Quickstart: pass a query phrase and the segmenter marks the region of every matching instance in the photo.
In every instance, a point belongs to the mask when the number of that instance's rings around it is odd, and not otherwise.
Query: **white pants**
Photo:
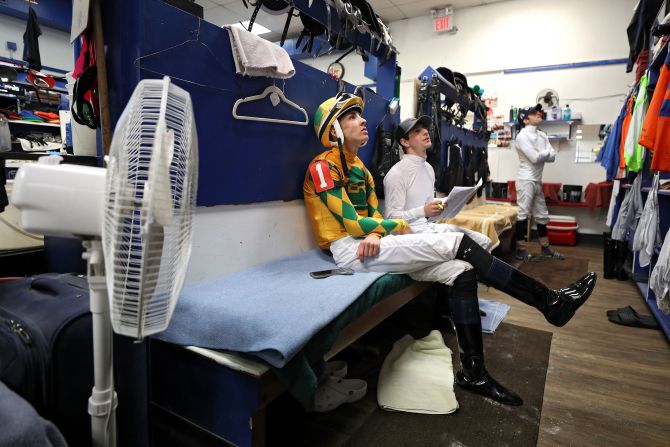
[[[516,180],[517,201],[518,211],[517,220],[524,220],[531,216],[534,218],[536,223],[546,225],[549,221],[549,215],[541,183],[527,180]]]
[[[407,274],[415,281],[440,282],[450,286],[460,274],[473,268],[469,263],[455,258],[464,231],[484,248],[490,250],[491,242],[489,238],[481,234],[449,225],[433,224],[425,224],[426,228],[416,228],[414,234],[385,236],[380,241],[380,250],[378,255],[374,257],[366,257],[361,263],[356,255],[359,244],[363,240],[347,236],[331,244],[330,250],[338,267],[346,267],[361,272],[371,272],[402,273]],[[457,232],[451,229],[458,228]]]

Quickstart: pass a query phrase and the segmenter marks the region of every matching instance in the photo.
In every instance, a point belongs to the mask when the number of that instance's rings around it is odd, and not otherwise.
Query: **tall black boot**
[[[615,259],[615,275],[618,280],[625,281],[629,279],[624,267],[628,254],[628,247],[626,241],[615,241],[615,248],[616,252]]]
[[[490,398],[503,404],[518,406],[523,404],[521,397],[512,391],[503,386],[490,376],[485,367],[482,331],[477,294],[477,277],[474,271],[461,273],[454,283],[449,301],[449,305],[456,328],[462,369],[456,373],[456,383],[461,387],[467,390]]]
[[[604,278],[608,279],[612,279],[616,277],[616,241],[612,240],[610,232],[606,232],[602,234],[604,239],[603,254],[603,261],[604,269],[603,267]]]
[[[576,311],[589,297],[595,285],[597,277],[595,272],[588,273],[567,287],[557,290],[550,289],[543,284],[494,257],[466,235],[463,235],[456,257],[471,264],[477,272],[479,280],[541,311],[547,320],[552,324],[559,327],[565,325],[574,315]]]

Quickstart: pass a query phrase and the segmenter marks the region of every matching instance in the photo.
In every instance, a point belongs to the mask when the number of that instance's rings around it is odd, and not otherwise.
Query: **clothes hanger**
[[[188,34],[195,34],[195,36],[175,45],[155,51],[151,53],[142,55],[138,57],[134,60],[134,66],[142,70],[162,76],[168,76],[172,79],[176,79],[186,83],[231,93],[235,92],[230,89],[194,81],[189,79],[185,79],[177,76],[173,73],[166,73],[159,71],[153,70],[142,64],[143,60],[148,60],[158,55],[171,52],[181,47],[186,47],[193,44],[197,44],[205,48],[210,54],[213,59],[223,70],[231,64],[224,64],[206,43],[200,40],[201,28],[203,20],[198,17],[192,17],[197,19],[197,29],[191,30]],[[239,83],[235,79],[235,82],[239,87]]]
[[[304,108],[286,98],[281,90],[274,85],[270,85],[260,94],[238,99],[234,104],[232,111],[232,114],[235,119],[244,120],[267,122],[286,124],[303,125],[308,125],[309,121],[308,115]],[[237,112],[237,107],[241,104],[246,103],[265,98],[267,95],[271,95],[271,101],[274,107],[282,101],[291,107],[302,112],[304,116],[304,121],[299,121],[269,118],[240,115]]]

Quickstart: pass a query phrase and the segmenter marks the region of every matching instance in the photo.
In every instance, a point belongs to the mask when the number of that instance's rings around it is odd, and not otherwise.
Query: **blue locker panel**
[[[318,142],[312,126],[313,113],[321,102],[337,93],[337,83],[322,72],[294,60],[296,76],[286,81],[260,77],[243,77],[236,74],[227,30],[204,21],[156,0],[119,0],[111,7],[105,2],[105,31],[108,44],[108,65],[112,121],[114,125],[140,79],[170,76],[176,84],[189,91],[194,104],[200,152],[198,205],[233,204],[302,198],[302,184],[308,163],[316,155],[324,150]],[[273,84],[282,89],[288,99],[302,106],[308,113],[311,125],[301,126],[237,120],[232,117],[233,104],[237,99],[261,93],[268,86]],[[374,92],[367,92],[364,116],[369,124],[371,139],[358,155],[366,164],[371,160],[374,146],[374,128],[384,116],[389,101]],[[247,115],[295,119],[302,116],[289,111],[273,110],[268,101],[248,105],[241,111]],[[347,91],[352,92],[354,87],[347,84]],[[385,120],[389,128],[393,120]],[[387,61],[389,67],[396,64]]]
[[[151,383],[152,401],[161,407],[183,418],[205,430],[229,441],[236,445],[252,445],[254,436],[254,417],[262,405],[262,391],[259,381],[246,374],[223,367],[211,360],[178,346],[152,339],[151,344],[152,378]]]

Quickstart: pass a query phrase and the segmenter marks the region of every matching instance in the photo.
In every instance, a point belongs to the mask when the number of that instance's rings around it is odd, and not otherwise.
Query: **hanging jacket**
[[[620,192],[620,186],[621,180],[613,180],[613,188],[608,209],[606,220],[606,225],[611,228],[612,227],[612,223],[614,219],[614,213],[616,206],[617,197]]]
[[[665,239],[654,268],[651,273],[649,281],[649,287],[655,293],[657,307],[666,315],[670,313],[670,237],[665,237]]]
[[[654,152],[650,169],[670,172],[670,52],[667,53],[659,78],[642,127],[639,143]]]
[[[638,55],[648,44],[652,25],[664,0],[640,0],[635,10],[627,31],[628,38],[630,49],[626,72],[631,72]]]
[[[651,189],[648,194],[640,220],[634,235],[633,246],[633,250],[639,252],[638,257],[638,261],[641,267],[647,267],[654,253],[654,248],[661,245],[661,241],[659,231],[659,213],[658,196],[659,174],[655,173]]]
[[[481,148],[479,151],[479,155],[478,178],[483,180],[483,185],[487,183],[490,177],[490,168],[488,162],[488,153],[486,148]],[[477,191],[477,198],[481,197],[483,192],[484,188],[479,188]]]
[[[599,153],[597,159],[606,171],[606,177],[608,181],[618,178],[619,156],[619,149],[621,138],[621,128],[625,112],[625,104],[621,110],[619,115],[613,126],[611,131],[607,138],[603,147]]]
[[[625,155],[624,151],[625,143],[632,119],[633,109],[635,101],[635,96],[632,92],[626,100],[625,110],[625,114],[624,118],[622,122],[621,131],[621,135],[619,147],[619,176],[623,176],[625,173],[626,164],[625,163]]]
[[[372,160],[370,172],[372,173],[375,184],[377,198],[385,199],[384,179],[391,168],[400,160],[398,144],[393,137],[395,133],[395,124],[390,134],[385,131],[382,122],[377,127],[376,132],[375,149]]]
[[[614,240],[625,241],[629,230],[635,231],[642,213],[643,205],[641,194],[641,175],[638,175],[633,182],[621,205],[617,219],[612,230],[611,238]]]
[[[36,14],[32,7],[29,7],[27,24],[26,29],[23,35],[24,50],[23,53],[23,60],[28,63],[29,67],[38,71],[42,69],[38,38],[42,33],[37,18]]]
[[[461,186],[463,183],[464,169],[460,145],[453,143],[447,147],[447,163],[444,169],[441,173],[438,190],[448,195],[454,186]]]
[[[629,171],[634,172],[639,172],[642,167],[644,156],[644,149],[638,142],[642,127],[642,123],[646,114],[648,105],[647,96],[648,76],[645,74],[640,80],[638,92],[636,99],[630,125],[624,146],[625,163]]]
[[[463,186],[472,186],[476,184],[477,180],[477,170],[478,166],[477,159],[477,154],[475,150],[471,147],[467,146],[464,151],[466,157],[464,167]]]

